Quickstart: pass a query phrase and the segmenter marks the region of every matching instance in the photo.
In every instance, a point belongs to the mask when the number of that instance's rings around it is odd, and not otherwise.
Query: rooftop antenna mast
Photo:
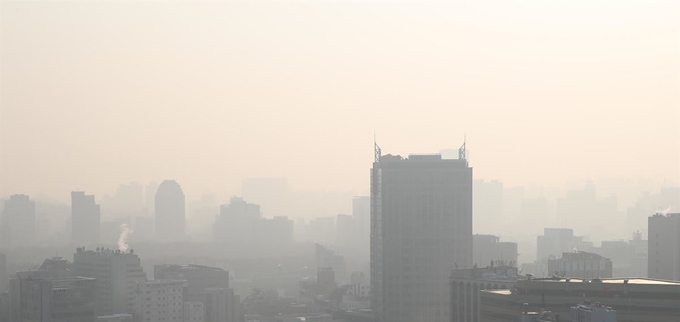
[[[378,145],[376,139],[375,130],[374,132],[374,162],[380,162],[381,156],[381,149]]]
[[[459,159],[462,160],[467,160],[466,155],[466,135],[464,135],[464,141],[462,145],[459,149]]]

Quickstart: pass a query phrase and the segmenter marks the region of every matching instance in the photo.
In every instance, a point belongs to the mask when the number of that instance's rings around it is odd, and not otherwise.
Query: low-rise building
[[[530,279],[517,281],[515,288],[502,290],[480,290],[481,309],[481,322],[517,321],[522,312],[548,310],[565,319],[571,315],[571,307],[585,299],[602,305],[617,308],[617,322],[677,322],[680,315],[680,281],[667,281],[642,278],[620,279],[602,279],[551,278],[547,279]],[[529,307],[525,308],[524,303],[528,303]]]
[[[616,311],[611,308],[612,307],[605,306],[599,303],[592,303],[589,301],[585,301],[585,302],[577,305],[571,308],[571,322],[616,322]]]
[[[513,288],[518,279],[518,271],[516,267],[505,266],[499,267],[490,267],[483,268],[457,269],[451,271],[450,283],[451,299],[451,322],[476,322],[480,321],[480,290],[507,289]]]
[[[78,277],[60,278],[36,278],[29,276],[18,276],[10,281],[11,314],[10,321],[23,322],[92,322],[95,318],[95,309],[93,296],[95,280],[91,278]]]
[[[560,277],[577,278],[611,278],[613,271],[613,265],[610,259],[594,253],[579,251],[580,252],[567,253],[563,253],[561,259],[552,259],[548,261],[548,266],[549,272]]]

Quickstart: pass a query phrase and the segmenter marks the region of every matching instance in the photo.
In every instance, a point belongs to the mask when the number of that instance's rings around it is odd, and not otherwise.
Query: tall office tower
[[[9,200],[5,201],[2,213],[2,221],[0,229],[0,243],[6,247],[20,247],[33,246],[35,242],[35,231],[36,221],[35,202],[31,200],[28,195],[11,195]]]
[[[173,321],[184,321],[184,316],[183,312],[184,304],[183,293],[187,283],[185,280],[155,280],[137,283],[134,289],[134,304],[133,315],[136,321],[162,322]]]
[[[235,295],[232,289],[222,288],[210,288],[206,290],[205,315],[205,322],[237,322],[241,321],[240,299],[239,295]]]
[[[648,218],[648,223],[648,272],[650,278],[680,281],[680,213],[672,213],[666,215],[656,214]]]
[[[8,283],[7,264],[6,255],[2,253],[0,253],[0,293],[4,292],[8,290]]]
[[[100,231],[101,219],[100,206],[96,204],[94,195],[86,195],[85,192],[79,191],[73,191],[71,194],[71,211],[72,233],[72,244],[80,246],[88,245],[89,246],[94,245],[100,242]]]
[[[379,322],[420,321],[435,322],[448,321],[450,313],[448,284],[450,271],[455,268],[472,267],[472,170],[465,157],[465,144],[459,149],[459,159],[442,159],[441,155],[410,155],[407,159],[397,155],[381,155],[380,149],[376,144],[375,159],[371,173],[371,277],[374,311]]]
[[[107,250],[87,251],[82,248],[78,248],[74,254],[74,263],[76,274],[79,276],[96,278],[94,298],[97,316],[125,313],[132,313],[135,287],[136,283],[145,281],[146,277],[139,258],[132,250],[128,253],[117,250]]]
[[[80,277],[60,278],[36,278],[30,275],[18,277],[12,280],[12,285],[10,293],[12,300],[10,312],[12,321],[21,322],[91,322],[96,320],[93,296],[95,280],[91,278]]]
[[[185,231],[185,196],[179,184],[173,180],[164,180],[159,187],[155,196],[155,237],[156,241],[176,241],[184,239]]]

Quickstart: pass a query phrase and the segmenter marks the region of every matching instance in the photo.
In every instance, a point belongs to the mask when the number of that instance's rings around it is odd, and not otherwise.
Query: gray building
[[[372,305],[378,322],[419,321],[448,321],[450,317],[450,294],[447,282],[452,268],[472,268],[472,169],[465,158],[465,146],[461,147],[458,159],[444,159],[439,155],[410,155],[407,159],[397,155],[382,155],[376,144],[375,159],[371,173],[371,287],[373,298]]]
[[[649,249],[648,254],[648,269],[649,277],[653,278],[678,281],[680,278],[680,213],[672,213],[667,215],[657,214],[648,218],[648,245]]]
[[[73,191],[71,194],[71,200],[72,244],[80,246],[90,246],[95,245],[100,242],[100,233],[101,219],[100,206],[96,204],[94,195],[87,195],[81,191]]]
[[[499,237],[492,235],[485,235],[475,234],[473,237],[473,263],[481,267],[485,267],[489,265],[494,265],[498,266],[507,265],[516,266],[518,257],[518,247],[517,243],[511,242],[501,242]]]
[[[139,257],[132,253],[123,252],[116,250],[107,250],[87,251],[79,247],[74,255],[73,262],[77,276],[96,278],[94,297],[97,315],[110,315],[124,313],[132,313],[134,301],[134,293],[136,282],[141,282],[146,280],[146,275],[143,270]]]
[[[551,274],[562,277],[592,279],[611,278],[613,275],[613,263],[609,258],[593,253],[580,251],[578,252],[563,253],[562,257],[558,259],[552,259],[548,261],[548,270]]]
[[[491,267],[479,268],[457,269],[451,271],[450,283],[451,289],[451,322],[479,322],[481,317],[480,310],[480,291],[484,290],[507,289],[513,288],[518,279],[518,271],[517,267],[505,266],[497,267],[489,266]]]
[[[179,184],[174,180],[165,180],[160,185],[155,195],[155,216],[154,220],[155,226],[155,240],[158,241],[168,242],[185,240],[185,214],[186,210],[185,205],[185,196]]]
[[[159,280],[186,280],[188,284],[186,298],[187,301],[193,301],[202,300],[202,296],[206,293],[206,289],[211,288],[229,288],[229,272],[223,269],[219,268],[200,265],[181,265],[174,264],[170,265],[154,265],[154,279]]]
[[[36,217],[35,202],[30,199],[28,195],[16,194],[18,195],[11,195],[9,200],[5,200],[0,223],[0,245],[7,247],[29,247],[35,245]]]
[[[36,278],[27,273],[27,276],[19,276],[12,280],[10,293],[11,303],[11,321],[20,322],[91,322],[95,320],[95,309],[93,296],[95,280],[91,278],[80,277],[58,278]]]
[[[233,289],[221,288],[210,288],[206,290],[205,309],[205,315],[204,317],[206,322],[237,322],[241,321],[240,297],[234,294]]]
[[[0,293],[4,292],[8,290],[8,285],[9,279],[7,271],[7,264],[6,255],[2,253],[0,253]]]

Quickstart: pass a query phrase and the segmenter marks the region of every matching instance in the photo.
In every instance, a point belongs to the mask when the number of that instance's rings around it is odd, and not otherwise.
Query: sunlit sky
[[[670,184],[680,183],[680,1],[475,1],[451,3],[325,2],[48,3],[1,2],[0,194],[40,194],[67,201],[71,190],[83,190],[99,195],[111,193],[120,183],[177,180],[190,198],[207,191],[223,194],[238,193],[243,177],[287,177],[295,190],[368,190],[374,132],[384,153],[401,154],[434,152],[459,146],[466,135],[475,178],[498,179],[509,185],[561,185],[570,180],[602,177],[647,178]]]

